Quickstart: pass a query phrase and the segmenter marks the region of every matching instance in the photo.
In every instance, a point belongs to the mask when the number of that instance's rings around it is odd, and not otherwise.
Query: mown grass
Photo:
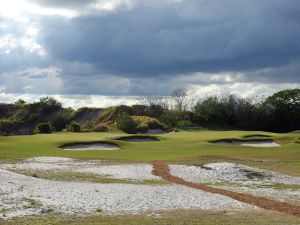
[[[84,217],[60,215],[54,214],[23,218],[19,218],[9,221],[0,221],[0,225],[20,225],[18,224],[27,225],[71,225],[122,225],[196,225],[251,225],[255,224],[264,225],[293,225],[300,224],[300,219],[298,218],[279,213],[266,211],[255,212],[251,211],[247,212],[236,212],[224,211],[214,212],[194,210],[181,210],[152,213],[141,215],[127,215],[115,216],[101,215],[101,210],[97,210],[100,212],[99,215],[88,216]]]
[[[159,135],[161,141],[154,142],[136,143],[115,140],[115,138],[126,135],[121,133],[61,133],[27,136],[18,136],[0,137],[0,160],[12,160],[31,157],[42,156],[52,156],[69,157],[81,159],[109,159],[125,161],[150,161],[155,160],[180,161],[186,163],[211,160],[228,161],[239,161],[245,164],[254,165],[258,167],[270,169],[283,172],[294,175],[300,175],[300,145],[296,142],[300,135],[299,133],[278,134],[263,132],[229,131],[185,131],[172,134]],[[243,138],[244,135],[261,134],[270,136],[283,145],[281,148],[259,148],[235,146],[227,146],[217,145],[209,142],[214,140],[230,138]],[[100,141],[102,140],[111,141],[120,145],[122,149],[115,151],[65,151],[58,147],[66,143]]]

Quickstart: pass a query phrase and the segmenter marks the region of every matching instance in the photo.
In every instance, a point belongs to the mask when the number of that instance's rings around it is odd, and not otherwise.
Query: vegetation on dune
[[[137,124],[137,128],[136,128],[138,132],[146,133],[149,129],[160,129],[165,130],[168,128],[165,125],[158,120],[154,118],[147,116],[131,116],[131,117]]]
[[[122,105],[121,106],[111,107],[104,109],[100,116],[99,117],[96,121],[96,125],[103,124],[107,125],[111,125],[115,121],[119,114],[125,113],[129,115],[131,115],[131,107]]]
[[[74,110],[73,116],[71,119],[71,120],[79,122],[83,130],[84,129],[91,129],[95,127],[96,121],[101,114],[104,109],[100,108],[94,108],[82,107],[75,111]]]
[[[123,112],[124,113],[119,114],[116,119],[116,127],[122,131],[128,133],[135,133],[137,129],[138,123],[130,117],[127,113]]]

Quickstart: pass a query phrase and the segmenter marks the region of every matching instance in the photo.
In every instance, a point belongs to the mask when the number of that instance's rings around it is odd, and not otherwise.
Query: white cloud
[[[49,67],[47,68],[30,68],[18,71],[0,74],[1,84],[5,89],[6,93],[43,93],[54,94],[62,91],[64,84],[62,80],[59,76],[61,69],[56,67]]]
[[[0,16],[6,17],[9,18],[16,20],[20,22],[26,23],[30,20],[30,16],[35,15],[59,16],[61,16],[71,18],[77,15],[77,13],[71,10],[67,9],[57,9],[48,7],[44,7],[37,4],[31,3],[30,1],[26,0],[11,0],[7,1],[3,0],[4,1],[0,1]]]
[[[84,96],[80,95],[71,95],[73,96],[65,95],[50,95],[59,101],[62,102],[64,107],[71,107],[75,109],[82,107],[94,107],[103,108],[111,106],[121,105],[131,105],[138,104],[139,102],[138,98],[133,96],[117,96],[119,97],[111,96],[106,96],[88,95]],[[27,102],[30,103],[38,101],[42,97],[47,96],[47,94],[6,94],[0,87],[0,103],[12,103],[19,99],[23,99]]]
[[[18,34],[12,32],[10,33],[6,33],[2,36],[0,36],[0,52],[2,51],[1,50],[7,54],[20,49],[27,51],[29,53],[35,53],[40,56],[46,56],[46,52],[42,45],[37,41],[39,33],[39,31],[37,27],[33,24],[27,23],[29,24],[24,25],[24,27],[28,27],[24,30],[25,31]]]
[[[228,95],[233,94],[240,97],[247,98],[254,98],[259,97],[257,98],[265,97],[269,96],[278,91],[289,88],[300,88],[300,84],[288,83],[275,84],[261,83],[236,83],[232,84],[220,84],[198,85],[190,85],[189,89],[191,95],[202,97],[214,95],[220,96],[224,96]]]

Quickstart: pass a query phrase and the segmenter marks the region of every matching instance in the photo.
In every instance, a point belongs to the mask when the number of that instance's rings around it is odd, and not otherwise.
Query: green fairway
[[[262,132],[230,131],[184,131],[172,134],[158,135],[161,140],[156,142],[147,142],[141,143],[120,141],[115,139],[126,134],[118,133],[60,133],[40,135],[0,137],[0,160],[6,160],[42,156],[54,156],[78,158],[116,159],[126,161],[146,161],[157,160],[178,161],[182,163],[189,163],[221,160],[232,161],[239,161],[244,164],[248,164],[280,171],[295,175],[300,175],[300,144],[295,142],[299,139],[300,133],[277,134]],[[283,146],[276,148],[264,148],[233,146],[226,146],[209,143],[213,140],[232,138],[242,138],[246,135],[252,134],[262,134],[271,136],[275,140]],[[122,150],[112,151],[65,151],[58,147],[66,143],[79,142],[100,141],[103,140],[110,141],[118,144]]]

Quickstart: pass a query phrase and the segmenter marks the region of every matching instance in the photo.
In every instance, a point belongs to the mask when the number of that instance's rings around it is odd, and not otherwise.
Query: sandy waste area
[[[4,219],[13,217],[55,212],[70,213],[94,214],[99,212],[110,214],[137,213],[149,211],[180,209],[225,210],[259,210],[257,207],[237,201],[223,195],[210,193],[181,185],[169,183],[154,183],[163,179],[152,174],[153,168],[151,164],[118,164],[106,161],[96,160],[83,161],[57,157],[36,157],[17,162],[0,164],[0,218]],[[250,185],[279,183],[290,184],[300,184],[300,178],[288,176],[282,174],[225,162],[223,163],[215,163],[197,166],[170,165],[170,173],[188,181],[214,184],[220,182],[228,182],[222,186],[228,189],[233,189],[237,191],[251,191],[256,194],[282,200],[299,199],[300,194],[299,190],[279,190],[266,191],[266,188],[238,186],[242,184]],[[24,175],[21,171],[58,172],[76,172],[96,175],[107,178],[118,179],[119,183],[101,183],[77,181],[50,180]],[[128,183],[128,181],[153,181],[153,183],[137,184]]]

